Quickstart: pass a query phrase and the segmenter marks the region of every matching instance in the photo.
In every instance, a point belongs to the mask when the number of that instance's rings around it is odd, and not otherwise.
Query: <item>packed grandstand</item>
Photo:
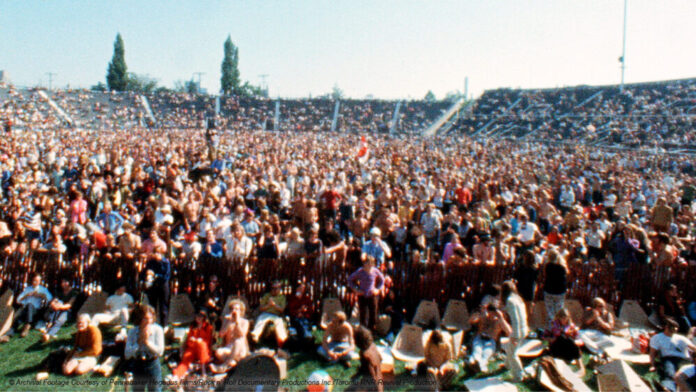
[[[613,381],[632,391],[647,388],[688,389],[693,376],[687,347],[695,349],[691,327],[696,320],[696,241],[694,161],[690,154],[695,148],[696,78],[634,85],[533,90],[492,89],[473,101],[411,101],[241,98],[177,93],[140,94],[75,90],[48,91],[0,85],[0,119],[5,125],[0,143],[1,198],[0,229],[2,300],[0,339],[10,343],[32,338],[47,346],[77,329],[76,350],[54,350],[42,363],[29,364],[41,380],[50,374],[81,375],[138,378],[131,364],[147,369],[145,382],[165,378],[174,389],[227,384],[184,383],[199,379],[223,380],[254,366],[250,358],[272,358],[270,381],[296,375],[307,361],[329,370],[314,378],[348,376],[367,381],[333,385],[340,390],[424,389],[442,390],[516,385],[526,389],[587,390],[588,384],[603,391]]]

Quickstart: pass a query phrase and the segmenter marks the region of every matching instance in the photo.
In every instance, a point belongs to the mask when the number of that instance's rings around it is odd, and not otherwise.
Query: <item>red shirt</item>
[[[338,203],[341,198],[340,194],[334,190],[327,190],[321,195],[321,199],[324,206],[328,209],[334,210],[338,209]]]
[[[288,312],[291,317],[306,318],[312,318],[313,314],[313,309],[312,302],[308,295],[306,294],[300,297],[296,295],[292,295],[289,300],[288,307]],[[304,305],[305,309],[301,309]]]
[[[455,190],[455,194],[457,199],[457,203],[460,205],[467,205],[471,202],[472,198],[472,194],[468,188],[460,187]]]
[[[212,348],[213,340],[213,335],[214,331],[212,325],[205,321],[202,327],[196,327],[196,324],[194,322],[190,327],[186,343],[187,349],[190,344],[190,341],[194,338],[201,338],[207,344],[209,348]]]

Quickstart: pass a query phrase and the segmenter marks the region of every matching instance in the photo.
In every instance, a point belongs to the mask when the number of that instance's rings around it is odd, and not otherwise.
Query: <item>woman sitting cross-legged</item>
[[[581,351],[576,341],[579,335],[579,330],[576,325],[572,322],[569,312],[563,307],[557,314],[551,324],[551,328],[545,332],[545,336],[550,343],[548,348],[552,357],[561,359],[568,362],[575,361],[580,370],[580,374],[584,375],[585,371],[581,356]]]
[[[453,358],[453,349],[444,339],[442,333],[438,330],[434,330],[426,343],[424,351],[425,357],[425,364],[429,372],[433,373],[442,388],[448,388],[453,378],[456,374],[458,370],[457,366],[452,362]]]
[[[223,346],[216,349],[215,354],[216,360],[220,363],[219,365],[211,364],[211,370],[215,373],[222,373],[226,372],[237,364],[242,359],[249,355],[249,349],[247,337],[249,329],[249,321],[243,317],[245,313],[245,306],[243,302],[239,300],[232,300],[230,303],[230,309],[229,314],[224,317],[223,324],[220,334],[223,342]]]
[[[64,375],[81,375],[90,371],[97,365],[99,356],[102,350],[102,336],[100,330],[95,326],[90,324],[90,316],[87,314],[82,314],[78,317],[77,324],[77,332],[75,336],[75,346],[69,353],[63,365],[63,371]]]
[[[211,358],[214,335],[214,328],[209,322],[207,313],[201,309],[196,315],[193,323],[190,327],[183,349],[181,361],[177,367],[171,373],[179,379],[183,379],[187,374],[192,363],[197,363],[203,366],[210,362]]]

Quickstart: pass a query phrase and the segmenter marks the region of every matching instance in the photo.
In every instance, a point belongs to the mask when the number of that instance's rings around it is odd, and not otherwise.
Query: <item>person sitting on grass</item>
[[[40,274],[37,273],[33,275],[31,280],[32,284],[26,288],[22,292],[17,298],[17,302],[20,306],[14,316],[13,323],[15,327],[23,323],[24,324],[21,330],[20,336],[25,337],[33,326],[40,318],[40,314],[45,310],[47,305],[52,301],[53,297],[47,288],[41,284],[42,278]]]
[[[90,324],[90,316],[87,314],[81,314],[77,320],[77,332],[75,336],[75,343],[74,347],[69,353],[63,365],[63,374],[67,376],[74,375],[78,376],[86,373],[90,371],[97,365],[99,356],[102,351],[102,336],[100,330],[95,326]]]
[[[592,300],[590,307],[586,308],[583,320],[583,329],[592,329],[607,334],[611,334],[614,328],[615,322],[613,315],[608,311],[606,303],[602,298],[597,297]]]
[[[689,351],[693,353],[696,352],[696,346],[688,339],[685,336],[677,334],[680,325],[672,318],[666,318],[663,332],[655,335],[650,339],[650,366],[649,371],[653,372],[657,371],[662,378],[662,385],[671,390],[675,390],[674,378],[680,365],[689,360]],[[657,361],[658,357],[660,361],[658,365]]]
[[[79,293],[76,289],[72,287],[70,280],[62,277],[60,285],[60,290],[49,304],[45,320],[40,321],[37,325],[37,329],[42,332],[42,341],[47,342],[52,338],[56,337],[60,329],[68,319],[72,310],[73,305]]]
[[[183,351],[181,361],[177,367],[172,371],[172,375],[179,380],[183,380],[188,372],[192,363],[197,363],[204,366],[210,361],[211,357],[212,346],[214,338],[214,328],[209,322],[207,313],[201,310],[195,316],[194,320],[189,329],[186,340],[183,347]]]
[[[288,333],[284,321],[282,317],[286,306],[286,297],[281,293],[281,282],[274,282],[272,286],[271,292],[267,293],[261,298],[259,308],[260,314],[257,318],[254,328],[250,334],[253,341],[257,343],[268,323],[273,323],[275,330],[276,340],[280,349],[287,339]]]
[[[249,329],[249,321],[244,316],[246,310],[243,302],[239,299],[235,299],[230,302],[229,309],[229,313],[223,317],[223,324],[220,335],[223,345],[215,350],[215,356],[220,365],[210,364],[211,370],[215,373],[222,373],[226,372],[244,358],[249,355],[249,347],[247,337]]]
[[[584,366],[581,355],[580,349],[576,341],[579,335],[579,330],[573,322],[567,309],[563,308],[557,314],[551,324],[550,329],[545,332],[545,336],[550,343],[548,348],[552,357],[561,359],[568,362],[575,361],[580,370],[580,374],[584,374]]]
[[[314,307],[311,298],[308,293],[307,286],[305,283],[300,283],[297,287],[294,294],[288,301],[288,313],[290,317],[292,327],[297,331],[298,339],[305,341],[308,341],[312,339],[311,319],[314,313]]]
[[[350,362],[351,356],[355,348],[353,336],[353,328],[347,320],[346,314],[341,310],[335,313],[324,334],[321,346],[318,349],[318,354],[325,359],[332,363],[341,362],[346,366],[350,368]]]
[[[113,295],[109,296],[106,301],[107,311],[103,313],[98,313],[94,315],[92,322],[95,326],[99,326],[101,324],[108,324],[117,323],[122,326],[125,327],[129,319],[130,313],[134,303],[132,296],[126,292],[126,286],[122,282]]]
[[[161,371],[160,358],[164,351],[164,335],[163,328],[159,325],[155,323],[156,315],[155,309],[149,305],[145,305],[138,308],[134,313],[133,322],[137,327],[129,330],[124,353],[126,361],[126,368],[132,373],[133,381],[138,388],[143,391],[147,388],[148,391],[161,391],[162,378]]]
[[[696,352],[691,352],[691,363],[687,365],[682,366],[676,374],[675,373],[674,379],[677,388],[676,389],[677,392],[683,392],[696,391]]]
[[[364,391],[379,392],[383,392],[383,378],[381,366],[382,358],[378,349],[373,340],[373,336],[370,330],[363,326],[357,326],[355,333],[355,343],[360,351],[360,365],[354,377],[358,382],[351,385],[346,391],[356,389],[359,385]]]
[[[424,363],[427,367],[427,370],[433,374],[443,389],[447,389],[450,385],[453,378],[456,374],[458,370],[457,366],[453,362],[453,349],[445,340],[440,330],[433,330],[424,348],[425,359]]]
[[[475,312],[471,317],[469,321],[470,324],[477,327],[477,331],[472,343],[472,352],[469,364],[476,373],[488,371],[488,362],[495,352],[497,343],[499,339],[502,335],[509,335],[513,330],[505,318],[504,314],[499,310],[495,304],[490,303],[479,312]]]

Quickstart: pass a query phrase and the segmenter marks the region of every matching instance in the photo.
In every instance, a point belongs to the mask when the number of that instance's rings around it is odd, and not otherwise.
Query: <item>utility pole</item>
[[[261,74],[257,76],[261,79],[261,86],[260,86],[266,93],[267,96],[268,94],[268,84],[267,86],[266,80],[269,75],[267,74]]]
[[[627,19],[627,4],[628,0],[624,0],[623,26],[622,54],[620,58],[621,66],[621,77],[620,90],[623,91],[624,85],[624,79],[626,59],[625,57],[626,45],[626,41]]]
[[[203,72],[194,72],[193,75],[197,75],[198,77],[198,93],[201,93],[201,76],[206,74]]]
[[[53,76],[56,76],[57,74],[53,72],[47,72],[46,74],[48,77],[48,82],[49,86],[48,89],[50,92],[52,89],[52,84]]]

